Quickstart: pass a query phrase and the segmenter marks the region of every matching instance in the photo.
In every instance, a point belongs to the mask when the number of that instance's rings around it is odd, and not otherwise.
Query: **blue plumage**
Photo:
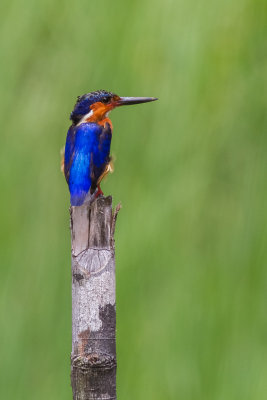
[[[99,124],[88,122],[77,126],[72,125],[68,131],[65,149],[65,162],[64,171],[69,187],[72,206],[78,206],[82,205],[90,189],[91,195],[95,191],[99,179],[105,170],[110,160],[109,153],[110,153],[111,133],[111,129],[108,123],[104,127]]]

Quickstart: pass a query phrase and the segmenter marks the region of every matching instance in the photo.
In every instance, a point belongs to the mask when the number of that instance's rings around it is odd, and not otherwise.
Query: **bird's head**
[[[118,106],[136,104],[148,102],[157,100],[157,98],[149,97],[121,97],[111,92],[103,90],[99,90],[78,97],[75,105],[70,117],[74,124],[75,125],[85,121],[92,122],[98,122],[104,119],[111,110]]]

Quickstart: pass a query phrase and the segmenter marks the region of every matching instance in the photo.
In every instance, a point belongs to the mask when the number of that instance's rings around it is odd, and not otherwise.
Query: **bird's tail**
[[[97,187],[93,193],[92,194],[90,190],[87,192],[83,191],[79,191],[79,193],[72,193],[70,198],[71,204],[71,206],[81,206],[85,204],[86,204],[90,205],[95,199],[98,195],[98,189]]]

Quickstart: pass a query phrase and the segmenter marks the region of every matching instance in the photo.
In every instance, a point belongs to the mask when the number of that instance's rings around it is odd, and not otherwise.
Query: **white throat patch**
[[[85,115],[77,125],[78,126],[83,123],[87,121],[86,120],[92,116],[93,115],[93,111],[91,109],[90,112]]]

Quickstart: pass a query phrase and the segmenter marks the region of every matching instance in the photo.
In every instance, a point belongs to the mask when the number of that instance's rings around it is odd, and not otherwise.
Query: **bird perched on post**
[[[70,116],[72,123],[68,131],[66,141],[63,167],[66,180],[68,184],[70,193],[71,206],[80,206],[85,202],[89,202],[94,198],[103,193],[100,187],[100,183],[103,178],[111,169],[110,164],[111,160],[110,155],[110,148],[112,136],[112,124],[108,116],[110,111],[119,106],[143,103],[153,101],[158,99],[151,97],[121,97],[113,93],[102,90],[92,92],[79,97]]]

